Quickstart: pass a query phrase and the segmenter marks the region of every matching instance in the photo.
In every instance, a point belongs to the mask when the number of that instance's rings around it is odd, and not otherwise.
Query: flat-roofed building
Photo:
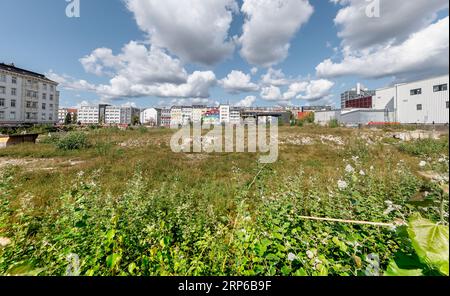
[[[57,90],[58,83],[49,79],[44,75],[16,67],[14,64],[8,64],[0,63],[0,125],[40,124],[52,124],[58,122],[59,93]]]
[[[178,128],[181,124],[182,126],[183,118],[182,107],[180,106],[173,106],[171,109],[171,119],[170,126],[176,128]]]
[[[68,114],[70,114],[72,123],[77,123],[73,121],[78,119],[75,117],[77,117],[78,110],[75,108],[60,108],[58,111],[58,122],[61,123],[65,123],[65,120]]]
[[[230,121],[230,105],[221,105],[219,106],[220,116],[220,123],[229,123]]]
[[[163,108],[162,110],[161,108],[161,123],[160,125],[164,127],[170,127],[171,123],[171,109],[167,108]]]
[[[162,125],[161,124],[161,109],[155,108],[147,108],[143,110],[142,109],[140,116],[140,123],[147,126],[151,126],[153,127]]]
[[[135,116],[140,117],[140,111],[138,108],[130,107],[107,106],[106,106],[105,109],[105,123],[108,124],[132,124]]]
[[[98,124],[99,122],[99,107],[97,106],[81,106],[78,111],[78,122],[82,124]]]

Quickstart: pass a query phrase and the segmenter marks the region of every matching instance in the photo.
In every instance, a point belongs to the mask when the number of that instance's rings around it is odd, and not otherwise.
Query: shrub
[[[59,149],[64,150],[77,150],[81,149],[86,148],[89,146],[88,141],[86,134],[79,132],[75,132],[73,133],[69,133],[65,136],[60,139],[56,144]]]
[[[335,128],[339,127],[339,123],[337,119],[332,119],[331,121],[330,119],[329,126],[331,128]]]
[[[448,138],[438,140],[430,139],[422,139],[405,143],[401,143],[399,146],[399,150],[406,153],[416,156],[432,156],[441,154],[445,154],[449,148]]]

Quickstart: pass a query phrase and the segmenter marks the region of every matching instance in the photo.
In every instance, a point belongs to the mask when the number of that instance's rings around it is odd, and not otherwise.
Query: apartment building
[[[81,106],[79,110],[78,111],[78,121],[82,124],[98,124],[99,122],[99,106]]]
[[[219,109],[220,113],[220,123],[229,123],[230,121],[230,105],[220,105]]]
[[[69,114],[71,115],[72,123],[75,118],[77,121],[78,122],[77,116],[78,110],[74,108],[61,108],[59,109],[58,110],[58,122],[60,123],[64,123],[67,116]]]
[[[14,64],[8,64],[0,63],[0,125],[38,124],[50,124],[58,122],[59,94],[57,87],[58,83],[50,80],[44,75],[16,67]]]
[[[180,106],[173,106],[171,109],[171,119],[170,126],[173,127],[177,127],[181,125],[182,125],[183,120],[183,116],[182,107]]]
[[[204,114],[206,113],[207,109],[207,107],[202,105],[194,105],[192,111],[192,122],[197,123],[197,122],[201,122]]]
[[[241,122],[241,109],[236,107],[232,107],[231,109],[230,107],[229,123],[232,124],[239,125]]]
[[[106,106],[105,109],[105,117],[104,123],[107,124],[132,124],[135,117],[140,118],[140,111],[138,108],[130,107],[107,106]]]
[[[209,107],[211,108],[207,108],[207,110],[203,117],[203,124],[206,125],[210,124],[211,125],[216,125],[220,124],[220,109],[215,107]]]
[[[192,121],[193,107],[191,106],[183,106],[182,109],[182,125],[189,125]]]
[[[160,125],[164,127],[170,127],[171,123],[171,109],[166,108],[162,108],[164,109],[161,109],[161,123]]]
[[[141,111],[140,116],[140,123],[144,125],[151,126],[160,126],[161,124],[161,109],[153,108],[148,108]]]

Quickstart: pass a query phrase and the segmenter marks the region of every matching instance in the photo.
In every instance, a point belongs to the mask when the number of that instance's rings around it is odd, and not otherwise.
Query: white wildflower
[[[425,161],[421,161],[419,164],[420,167],[423,168],[427,165],[427,162]]]
[[[353,173],[355,171],[353,167],[349,164],[348,164],[345,169],[346,172],[349,173]]]
[[[347,182],[342,180],[339,180],[338,183],[338,188],[341,190],[346,189],[348,186]]]
[[[374,170],[374,166],[370,166],[370,169],[371,171]]]
[[[8,238],[4,237],[0,237],[0,247],[5,247],[9,245],[10,243],[11,245],[11,240]]]
[[[314,258],[314,253],[312,251],[308,250],[306,253],[307,257],[310,259]]]
[[[361,169],[359,173],[361,176],[365,176],[366,175],[364,171],[362,170]]]
[[[295,254],[291,253],[289,253],[288,256],[288,261],[292,261],[291,262],[297,259],[297,256]]]
[[[388,208],[383,212],[384,215],[388,215],[392,212],[397,210],[401,210],[402,207],[399,205],[395,205],[392,201],[386,200],[385,202]]]
[[[355,162],[357,162],[359,160],[359,156],[352,156],[352,160]]]

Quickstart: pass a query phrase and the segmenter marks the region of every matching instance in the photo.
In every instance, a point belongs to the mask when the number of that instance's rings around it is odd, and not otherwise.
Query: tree
[[[77,124],[78,123],[77,118],[77,113],[74,113],[72,120],[72,124]]]
[[[139,125],[140,123],[140,117],[138,115],[134,115],[132,118],[132,125]]]
[[[72,123],[72,117],[70,112],[68,112],[65,118],[64,123],[66,125],[68,125]]]

